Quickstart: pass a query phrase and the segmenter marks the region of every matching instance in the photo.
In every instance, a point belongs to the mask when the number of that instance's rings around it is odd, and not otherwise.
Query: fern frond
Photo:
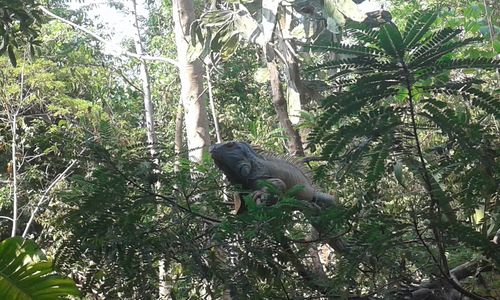
[[[364,143],[368,143],[372,141],[377,137],[400,124],[400,119],[397,111],[390,107],[380,107],[380,106],[358,114],[356,118],[334,130],[333,131],[325,130],[321,133],[317,132],[313,135],[316,142],[324,142],[325,146],[323,152],[327,158],[333,159],[337,157],[344,148],[354,140],[363,137],[368,138]]]
[[[467,99],[470,99],[472,104],[482,109],[488,113],[493,115],[498,119],[500,115],[500,102],[491,95],[482,91],[467,85],[462,85],[461,89],[453,86],[439,87],[433,87],[429,89],[433,93],[450,95],[461,96]]]
[[[496,69],[500,68],[500,60],[496,59],[487,58],[481,57],[476,58],[454,59],[451,60],[440,61],[430,66],[426,66],[422,69],[417,68],[416,73],[417,78],[427,79],[429,75],[441,72],[445,70],[462,69],[472,69],[476,68],[485,69]]]
[[[433,11],[426,11],[418,12],[409,17],[403,35],[403,44],[406,49],[410,49],[419,42],[419,41],[428,31],[431,25],[435,21],[438,14],[437,10]]]
[[[434,48],[430,51],[423,54],[420,57],[416,58],[410,62],[410,68],[413,68],[423,66],[427,63],[433,64],[437,60],[443,56],[454,51],[455,50],[466,45],[482,40],[482,38],[476,37],[472,38],[469,38],[462,41],[455,42],[446,44],[440,47]]]
[[[434,49],[438,48],[445,44],[462,32],[462,30],[458,29],[445,28],[434,33],[422,43],[415,48],[409,51],[410,57],[412,61],[418,59],[423,56],[434,51]]]
[[[352,22],[350,28],[347,28],[347,34],[352,36],[359,41],[362,42],[376,45],[377,43],[378,45],[378,37],[379,31],[369,27],[362,23]]]
[[[335,79],[332,83],[333,86],[338,87],[343,87],[350,86],[356,83],[357,82],[357,78],[352,78],[354,77],[349,78],[345,77],[343,78],[339,78]]]
[[[304,48],[306,48],[317,51],[322,51],[345,54],[358,56],[363,57],[372,57],[385,58],[386,56],[384,52],[372,47],[367,47],[356,45],[348,45],[340,43],[335,43],[328,46],[305,45]]]
[[[448,139],[447,143],[451,143],[456,151],[460,151],[462,159],[458,160],[453,157],[449,163],[446,163],[434,166],[439,168],[441,173],[447,169],[447,172],[458,172],[467,165],[467,169],[471,168],[473,161],[484,161],[486,151],[486,147],[481,146],[479,151],[477,146],[482,144],[482,140],[488,139],[488,134],[477,124],[470,124],[466,127],[464,127],[457,112],[449,108],[448,104],[435,99],[426,99],[421,102],[424,104],[422,112],[418,114],[436,125]],[[489,139],[493,140],[494,138]]]
[[[356,87],[352,89],[356,92],[363,94],[365,94],[368,92],[364,89],[370,88],[369,89],[379,90],[381,88],[389,88],[401,84],[402,79],[400,77],[400,73],[399,69],[394,71],[372,73],[365,76],[360,76],[357,82]]]
[[[487,257],[493,261],[494,265],[499,266],[500,264],[500,257],[498,254],[498,247],[494,243],[490,242],[486,236],[473,228],[467,226],[462,223],[458,222],[453,222],[452,226],[448,226],[448,231],[455,236],[460,238],[460,239],[465,245],[475,249],[480,249],[483,254]]]
[[[418,114],[424,117],[436,125],[446,134],[452,139],[456,139],[458,137],[465,138],[465,133],[462,129],[461,126],[457,126],[457,122],[455,115],[451,109],[449,109],[447,104],[441,101],[434,99],[427,99],[420,102],[423,104],[422,113]]]
[[[321,137],[318,141],[323,141],[324,143],[323,153],[328,154],[324,156],[326,156],[330,162],[331,161],[339,156],[340,156],[341,151],[357,137],[365,136],[367,132],[366,127],[360,122],[355,120],[355,122],[342,126],[337,130],[331,133]],[[342,132],[342,134],[339,133]]]
[[[305,69],[305,72],[308,73],[315,72],[321,70],[325,70],[337,68],[343,70],[366,67],[371,69],[375,69],[374,63],[376,65],[376,60],[371,60],[368,58],[362,57],[360,58],[357,57],[353,58],[343,59],[330,61],[312,66]]]
[[[451,206],[453,200],[450,196],[448,192],[443,189],[440,182],[436,179],[435,175],[431,173],[429,177],[423,177],[424,172],[421,163],[414,157],[407,157],[403,160],[405,164],[412,173],[421,181],[424,186],[428,184],[424,183],[428,180],[430,185],[430,192],[433,198],[437,203],[443,213],[443,217],[446,217],[448,221],[452,222],[456,222],[456,216]]]
[[[377,30],[373,30],[373,28],[371,28],[367,30],[359,30],[361,29],[353,30],[351,32],[353,37],[359,41],[362,42],[376,45],[378,42],[378,37],[379,31]],[[359,23],[354,23],[357,24]]]
[[[329,77],[328,76],[328,81],[331,81],[335,79],[340,78],[347,76],[356,76],[361,85],[362,83],[373,84],[385,80],[393,80],[399,72],[399,67],[394,64],[387,63],[387,64],[369,67],[363,68],[358,68],[348,69],[340,71]]]
[[[476,58],[454,59],[446,61],[437,62],[436,67],[444,69],[459,69],[474,68],[489,69],[493,69],[500,68],[500,59],[494,59],[482,57],[478,57]]]
[[[470,88],[464,91],[472,96],[472,104],[480,108],[493,115],[498,119],[500,116],[500,103],[498,98],[494,98],[493,96],[478,89],[474,88]]]
[[[393,136],[393,132],[388,132],[384,135],[382,139],[370,152],[373,153],[370,161],[368,164],[368,173],[365,181],[371,185],[376,185],[382,177],[386,170],[385,165],[385,161],[389,155],[389,149],[392,144]]]
[[[372,87],[364,93],[362,89],[357,91],[354,93],[350,92],[340,93],[342,95],[338,97],[334,95],[327,97],[324,101],[324,105],[327,109],[320,119],[321,126],[331,127],[341,119],[358,113],[364,106],[370,103],[375,103],[383,99],[396,95],[399,91],[391,87],[385,83],[382,82],[378,87]],[[353,90],[357,89],[359,86],[354,85]]]

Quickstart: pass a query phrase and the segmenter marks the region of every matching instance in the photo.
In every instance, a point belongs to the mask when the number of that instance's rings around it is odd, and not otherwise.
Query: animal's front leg
[[[266,179],[264,185],[261,189],[257,190],[252,193],[252,198],[256,203],[258,205],[264,205],[269,206],[273,205],[277,203],[280,197],[286,190],[286,185],[281,179],[277,178],[269,178],[271,179]]]

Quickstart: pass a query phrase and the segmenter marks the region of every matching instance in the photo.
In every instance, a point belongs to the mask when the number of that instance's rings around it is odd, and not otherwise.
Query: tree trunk
[[[159,165],[157,154],[157,137],[155,128],[154,113],[154,107],[151,90],[150,78],[147,65],[144,59],[139,59],[140,65],[140,78],[142,87],[144,108],[144,115],[146,128],[148,148],[151,159],[151,163],[155,166]],[[158,275],[159,287],[158,291],[160,299],[167,299],[170,293],[170,291],[166,279],[166,271],[167,267],[165,259],[160,255],[158,259]],[[133,23],[134,29],[133,36],[136,55],[143,57],[143,48],[141,35],[139,26],[136,0],[131,0],[131,11],[133,15]],[[157,180],[151,183],[151,189],[153,193],[160,189],[160,182]],[[158,168],[154,167],[153,172],[158,173]]]
[[[287,106],[283,90],[281,86],[279,76],[279,72],[276,63],[273,61],[267,61],[267,67],[269,72],[271,89],[272,91],[272,99],[273,105],[278,116],[280,124],[283,128],[288,138],[288,148],[290,154],[296,156],[304,156],[304,152],[300,136],[298,132],[294,129],[289,117],[287,110]]]
[[[154,108],[152,100],[150,83],[150,79],[148,69],[146,63],[144,59],[140,59],[140,76],[142,87],[144,107],[144,114],[146,123],[147,139],[148,145],[150,149],[150,154],[154,157],[156,153],[156,143],[157,145],[156,133],[154,123]],[[131,0],[131,10],[133,14],[133,21],[134,29],[133,36],[136,54],[142,56],[144,51],[142,45],[140,32],[137,15],[137,7],[136,0]]]
[[[177,48],[179,73],[181,84],[181,98],[183,103],[187,142],[189,153],[189,160],[196,162],[200,162],[204,152],[207,152],[210,142],[208,126],[208,116],[205,105],[203,82],[203,69],[200,59],[189,62],[188,52],[189,30],[194,18],[194,6],[192,0],[173,0],[173,14],[176,44]]]
[[[18,211],[17,176],[17,151],[16,147],[17,143],[16,144],[17,134],[17,112],[12,113],[11,122],[12,142],[11,146],[12,150],[11,149],[12,159],[11,161],[12,171],[11,175],[12,181],[13,209],[12,218],[12,224],[11,237],[16,236],[17,232]],[[22,89],[21,92],[22,94]]]

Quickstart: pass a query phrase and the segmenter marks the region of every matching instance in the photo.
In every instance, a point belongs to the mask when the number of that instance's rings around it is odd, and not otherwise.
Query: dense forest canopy
[[[500,299],[500,134],[499,130],[500,46],[499,1],[301,0],[123,1],[0,0],[0,271],[0,299]]]

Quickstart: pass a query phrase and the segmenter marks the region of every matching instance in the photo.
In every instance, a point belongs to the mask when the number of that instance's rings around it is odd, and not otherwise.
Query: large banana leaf
[[[13,237],[0,242],[0,299],[18,300],[37,299],[63,299],[72,296],[78,297],[80,294],[73,280],[56,274],[51,263],[45,256],[35,242],[18,237]]]

